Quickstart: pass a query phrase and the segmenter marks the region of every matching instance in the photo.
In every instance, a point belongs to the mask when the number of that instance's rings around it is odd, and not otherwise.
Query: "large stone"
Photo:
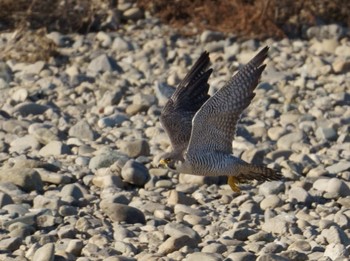
[[[313,183],[313,188],[320,191],[327,192],[332,195],[337,196],[345,197],[350,196],[350,189],[348,185],[342,180],[337,178],[320,178]]]
[[[196,247],[197,243],[197,241],[193,239],[186,235],[181,235],[177,237],[175,237],[173,236],[168,238],[168,239],[159,246],[158,251],[159,253],[164,254],[168,254],[177,250],[178,250],[183,247],[186,246],[193,248]]]
[[[82,120],[78,122],[73,126],[69,129],[69,135],[73,137],[76,137],[82,139],[90,140],[94,140],[95,136],[94,132],[86,120]]]
[[[27,168],[12,168],[8,169],[2,169],[0,172],[0,182],[10,182],[20,187],[24,190],[28,192],[35,190],[39,192],[43,190],[43,184],[41,178],[39,174],[36,170]]]
[[[28,102],[24,102],[26,103],[21,103],[15,106],[13,113],[14,112],[18,112],[21,116],[25,117],[29,115],[40,115],[44,113],[45,111],[49,109],[49,107],[44,105]]]
[[[125,141],[120,144],[120,150],[128,156],[132,158],[135,158],[141,156],[148,156],[150,152],[150,148],[148,142],[145,140],[136,140],[134,141]]]
[[[287,233],[288,232],[289,224],[283,217],[277,216],[264,221],[266,222],[262,224],[262,229],[267,232],[276,234],[283,235]]]
[[[55,254],[54,256],[55,250],[55,245],[52,243],[48,243],[38,249],[36,251],[34,255],[32,260],[49,261],[53,261],[55,258]]]
[[[50,142],[42,148],[40,149],[39,154],[44,157],[54,155],[56,156],[64,154],[69,154],[70,152],[70,148],[65,144],[60,141],[57,141],[55,140]]]
[[[139,186],[144,186],[149,179],[150,177],[148,171],[148,169],[142,164],[133,160],[129,160],[123,167],[121,171],[121,176],[123,180],[129,183]]]
[[[115,203],[111,203],[107,201],[102,201],[100,205],[101,208],[104,213],[107,214],[110,219],[115,222],[123,222],[123,221],[129,224],[139,223],[144,224],[145,224],[145,215],[138,209],[134,207],[128,206],[123,204]]]
[[[93,59],[89,64],[87,70],[92,73],[95,74],[102,72],[106,72],[107,71],[111,72],[115,70],[118,70],[118,67],[115,60],[105,54],[103,54]]]

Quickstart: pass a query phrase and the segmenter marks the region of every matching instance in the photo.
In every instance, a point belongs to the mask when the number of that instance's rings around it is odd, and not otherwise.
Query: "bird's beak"
[[[165,159],[161,159],[158,164],[158,167],[163,167],[167,166],[167,161],[166,163]]]

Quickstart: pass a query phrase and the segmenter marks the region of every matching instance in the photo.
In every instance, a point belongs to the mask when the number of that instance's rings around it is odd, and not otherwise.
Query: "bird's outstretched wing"
[[[206,102],[196,114],[193,119],[193,127],[187,153],[191,154],[202,153],[205,151],[214,151],[232,154],[232,141],[234,137],[237,123],[244,109],[248,106],[255,95],[253,92],[257,85],[260,77],[265,67],[262,63],[265,59],[269,48],[265,47],[247,64],[240,69],[227,83]]]
[[[173,149],[176,150],[180,149],[182,150],[186,149],[190,138],[192,126],[192,120],[195,114],[200,108],[209,98],[208,92],[209,86],[207,82],[212,72],[212,69],[207,70],[210,61],[208,52],[203,52],[199,58],[179,85],[164,107],[161,114],[160,119],[163,127],[169,136]]]

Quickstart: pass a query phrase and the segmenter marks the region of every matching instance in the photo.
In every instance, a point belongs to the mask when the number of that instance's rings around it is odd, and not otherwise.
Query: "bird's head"
[[[159,161],[159,162],[158,166],[161,167],[166,167],[171,170],[176,170],[175,165],[176,161],[175,159],[168,156],[164,157],[162,157]]]
[[[173,150],[173,151],[165,153],[161,156],[159,161],[158,163],[158,167],[165,167],[173,171],[179,171],[179,168],[184,160],[181,150]]]

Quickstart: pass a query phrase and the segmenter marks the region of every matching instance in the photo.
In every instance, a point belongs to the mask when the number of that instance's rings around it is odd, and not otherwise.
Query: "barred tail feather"
[[[283,178],[282,177],[281,173],[275,170],[274,170],[262,165],[257,165],[247,164],[242,172],[237,178],[238,181],[243,183],[250,180],[265,181],[280,180]]]

